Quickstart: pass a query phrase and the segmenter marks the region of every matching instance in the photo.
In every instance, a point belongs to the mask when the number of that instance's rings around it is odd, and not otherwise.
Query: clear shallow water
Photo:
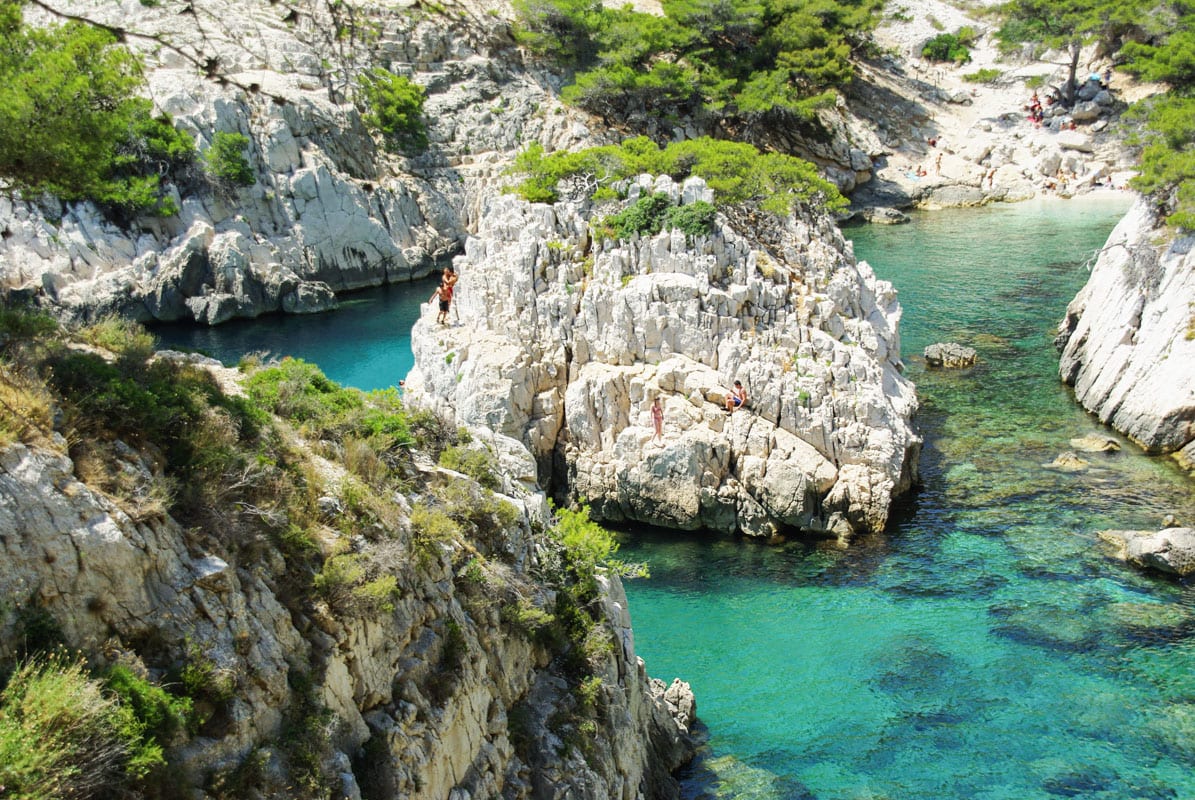
[[[1093,533],[1101,528],[1153,526],[1166,511],[1195,520],[1191,485],[1164,461],[1144,458],[1126,442],[1122,453],[1096,457],[1089,473],[1063,474],[1041,467],[1070,446],[1067,439],[1103,429],[1075,405],[1057,379],[1053,328],[1086,276],[1081,264],[1103,241],[1126,204],[1082,201],[922,214],[912,226],[849,229],[859,255],[900,288],[907,373],[917,384],[924,405],[917,422],[927,440],[921,466],[924,485],[885,534],[857,542],[848,550],[797,543],[771,547],[650,530],[631,532],[622,555],[651,562],[652,579],[628,583],[639,651],[654,676],[682,676],[693,684],[710,737],[708,753],[686,776],[688,798],[907,800],[985,800],[1195,798],[1195,590],[1142,575],[1106,558]],[[410,329],[435,281],[359,293],[330,315],[268,318],[207,329],[164,327],[157,331],[165,343],[205,351],[229,363],[260,350],[312,360],[336,381],[366,389],[393,385],[411,368]],[[926,372],[918,355],[927,344],[950,338],[978,348],[981,362],[968,373]]]
[[[917,423],[926,438],[921,489],[886,533],[841,549],[798,543],[769,548],[716,539],[687,540],[666,531],[633,531],[622,555],[651,563],[652,579],[627,584],[639,652],[657,677],[681,676],[692,683],[710,737],[708,754],[686,775],[686,797],[769,798],[1190,798],[1195,797],[1195,591],[1174,582],[1146,577],[1108,559],[1094,536],[1100,528],[1154,527],[1166,511],[1195,519],[1190,483],[1165,461],[1144,458],[1127,443],[1120,454],[1094,456],[1090,471],[1071,475],[1044,468],[1075,437],[1104,429],[1075,405],[1057,377],[1052,338],[1066,305],[1087,276],[1081,265],[1104,240],[1126,204],[1087,201],[920,214],[911,226],[847,229],[858,254],[901,290],[905,360],[924,404]],[[926,371],[919,354],[930,342],[956,340],[978,349],[981,364],[966,373]]]

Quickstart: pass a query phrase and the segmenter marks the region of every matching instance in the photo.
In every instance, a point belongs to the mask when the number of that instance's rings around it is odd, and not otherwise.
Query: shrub
[[[922,57],[934,62],[953,62],[959,65],[969,63],[971,59],[968,45],[963,42],[957,34],[942,33],[929,40],[923,47],[921,53]]]
[[[646,137],[634,137],[616,145],[591,148],[573,153],[559,152],[546,155],[540,145],[533,145],[519,154],[510,171],[526,176],[515,188],[520,195],[531,201],[555,201],[557,185],[566,178],[582,176],[599,187],[643,173],[667,174],[678,180],[693,174],[706,180],[719,203],[758,203],[764,210],[781,215],[790,213],[797,204],[806,204],[834,211],[846,207],[846,201],[834,185],[820,176],[813,165],[801,159],[776,153],[761,154],[753,145],[704,137],[670,144],[662,150]]]
[[[248,137],[240,133],[216,132],[211,145],[204,155],[205,170],[209,178],[217,187],[226,190],[254,185],[256,178],[244,153],[250,144]]]
[[[588,506],[583,505],[577,510],[557,509],[555,525],[552,530],[554,537],[564,545],[567,559],[582,581],[592,578],[598,567],[609,568],[624,576],[635,577],[647,577],[647,567],[642,564],[628,564],[614,558],[619,546],[612,533],[590,519]]]
[[[105,677],[105,684],[132,712],[144,727],[145,732],[160,744],[169,745],[175,738],[186,730],[192,710],[192,701],[186,697],[175,697],[161,687],[138,676],[125,666],[118,665],[109,669]]]
[[[252,401],[280,416],[300,423],[309,434],[318,437],[340,438],[354,436],[371,440],[375,449],[383,449],[410,444],[413,440],[411,420],[403,409],[397,390],[389,389],[364,393],[356,389],[343,387],[328,378],[314,364],[287,357],[277,364],[254,372],[244,384]]]
[[[427,136],[422,114],[426,97],[423,88],[403,76],[394,74],[380,68],[373,68],[361,74],[358,79],[358,89],[368,108],[363,118],[367,125],[382,133],[387,144],[406,150],[420,151],[427,147]]]
[[[993,68],[984,68],[973,72],[962,75],[964,81],[975,83],[991,83],[997,80],[1002,74],[1000,70]]]
[[[4,787],[5,797],[27,800],[101,796],[122,796],[154,767],[163,763],[162,753],[131,710],[114,699],[105,695],[99,682],[87,676],[82,663],[55,656],[45,661],[30,661],[18,666],[0,697],[0,786]]]
[[[160,179],[193,161],[194,145],[189,136],[174,129],[169,117],[153,115],[151,102],[136,95],[143,82],[140,62],[106,29],[73,21],[60,25],[24,25],[19,3],[6,3],[0,10],[0,41],[6,43],[0,56],[0,131],[0,176],[11,189],[32,200],[46,193],[68,201],[92,200],[117,217],[146,212],[165,216],[178,211],[166,197]]]
[[[439,462],[441,466],[467,475],[484,487],[492,490],[500,488],[497,459],[488,448],[460,446],[449,446],[441,452]]]

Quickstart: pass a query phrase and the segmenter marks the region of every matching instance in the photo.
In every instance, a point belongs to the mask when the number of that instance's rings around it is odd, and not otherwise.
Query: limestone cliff
[[[805,213],[785,221],[742,213],[719,219],[713,235],[690,238],[678,231],[621,241],[595,233],[594,220],[617,209],[581,201],[536,206],[508,196],[494,200],[457,262],[459,282],[454,324],[438,328],[426,313],[413,332],[416,367],[406,383],[411,397],[454,415],[458,422],[487,427],[523,443],[537,459],[540,478],[570,497],[587,499],[601,519],[767,536],[801,531],[845,539],[856,532],[882,530],[892,501],[914,482],[920,441],[908,424],[916,405],[913,387],[899,374],[899,307],[893,287],[856,260],[828,216]],[[710,192],[698,178],[678,186],[669,179],[644,176],[629,186],[629,201],[646,191],[661,192],[682,203],[706,198]],[[749,392],[748,408],[729,415],[724,406],[726,393],[737,378]],[[664,436],[654,441],[650,406],[656,397],[663,399]]]
[[[180,669],[197,704],[191,732],[167,744],[171,798],[237,797],[444,798],[652,798],[676,794],[669,772],[692,755],[684,728],[694,715],[692,695],[679,681],[670,688],[648,678],[635,652],[625,597],[617,576],[600,577],[583,666],[588,694],[579,694],[575,655],[536,631],[549,618],[560,589],[542,576],[560,571],[560,547],[543,534],[548,512],[541,496],[506,488],[520,497],[501,497],[417,454],[399,491],[375,498],[338,462],[317,456],[296,439],[283,454],[266,454],[219,491],[229,505],[206,510],[205,522],[182,524],[158,505],[134,501],[138,488],[162,481],[161,452],[116,441],[96,445],[110,460],[54,434],[0,447],[0,591],[7,600],[0,614],[0,663],[11,665],[14,654],[32,647],[31,631],[57,630],[61,643],[84,654],[95,670],[117,663],[178,689]],[[318,550],[288,548],[268,530],[296,530],[295,513],[238,500],[238,484],[287,479],[271,466],[285,458],[319,498]],[[453,494],[482,525],[466,536],[421,537],[415,516]],[[362,595],[357,573],[366,567],[380,576],[380,591]],[[106,492],[91,484],[103,474],[119,478]],[[369,504],[368,524],[349,509]],[[329,455],[339,447],[326,441],[317,447]]]
[[[1092,269],[1089,281],[1069,305],[1056,342],[1061,352],[1060,374],[1064,382],[1074,386],[1077,401],[1105,422],[1130,436],[1150,453],[1178,453],[1189,465],[1195,463],[1195,312],[1190,299],[1195,296],[1195,236],[1176,236],[1162,227],[1146,201],[1140,200],[1113,230]]]
[[[426,275],[436,260],[459,249],[481,197],[494,190],[495,178],[522,141],[538,141],[553,149],[589,140],[589,131],[563,112],[545,81],[522,66],[505,20],[469,3],[429,11],[417,3],[347,6],[317,0],[288,4],[202,0],[181,10],[171,4],[73,3],[69,11],[130,28],[172,44],[167,48],[134,36],[127,41],[147,60],[148,91],[158,109],[167,113],[206,150],[217,131],[245,134],[255,183],[247,188],[212,187],[200,178],[177,182],[172,191],[181,213],[169,218],[141,218],[127,228],[109,221],[90,203],[23,203],[0,197],[0,289],[38,297],[65,315],[89,319],[111,310],[142,320],[195,320],[207,324],[274,311],[320,311],[336,303],[333,293]],[[407,156],[386,152],[368,132],[348,92],[359,72],[377,66],[409,77],[426,88],[430,148]],[[215,65],[216,79],[197,70],[196,63]]]

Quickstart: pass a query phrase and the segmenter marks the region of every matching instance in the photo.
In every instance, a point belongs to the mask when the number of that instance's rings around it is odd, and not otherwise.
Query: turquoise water
[[[922,395],[923,485],[884,534],[859,540],[848,550],[798,542],[772,547],[647,529],[629,533],[622,555],[650,562],[653,578],[628,584],[639,652],[657,677],[682,676],[693,684],[709,739],[707,753],[684,776],[687,798],[894,799],[1195,798],[1195,591],[1176,582],[1149,577],[1108,559],[1093,535],[1101,527],[1151,527],[1168,511],[1195,520],[1190,484],[1165,461],[1144,458],[1127,443],[1118,455],[1094,455],[1088,472],[1067,475],[1044,468],[1078,435],[1105,430],[1075,405],[1057,379],[1053,328],[1086,276],[1082,264],[1125,209],[1125,202],[1076,201],[921,214],[911,226],[849,229],[858,254],[900,289],[907,370]],[[340,311],[315,317],[275,317],[213,329],[167,328],[162,338],[171,344],[204,350],[230,363],[253,351],[296,355],[318,363],[333,379],[366,389],[392,385],[410,369],[409,330],[432,283],[354,294]],[[965,373],[927,372],[917,353],[939,339],[976,346],[981,363]]]
[[[163,347],[183,348],[203,352],[231,366],[249,353],[260,353],[269,358],[289,355],[318,364],[329,377],[342,384],[368,390],[396,385],[413,367],[414,362],[411,346],[411,328],[438,284],[434,277],[428,280],[379,287],[342,296],[338,310],[322,314],[297,316],[274,315],[252,320],[236,320],[214,328],[183,324],[160,325],[152,329]]]
[[[625,558],[649,561],[653,578],[628,584],[638,649],[654,675],[690,680],[709,736],[708,754],[686,775],[685,797],[784,798],[1195,798],[1195,591],[1176,582],[1147,577],[1108,559],[1094,537],[1098,529],[1156,526],[1165,511],[1195,519],[1190,484],[1165,461],[1144,458],[1127,443],[1120,454],[1093,456],[1089,472],[1066,474],[1044,468],[1075,437],[1104,429],[1077,407],[1057,379],[1053,328],[1086,275],[1081,263],[1102,244],[1125,204],[1085,202],[1047,205],[1033,204],[919,215],[911,226],[847,229],[858,255],[898,286],[905,313],[902,330],[906,363],[924,404],[917,422],[927,441],[921,467],[924,485],[886,532],[846,549],[798,543],[769,548],[716,539],[694,541],[669,532],[635,531],[623,546]],[[928,343],[957,340],[979,350],[980,365],[964,373],[927,371],[918,355]]]

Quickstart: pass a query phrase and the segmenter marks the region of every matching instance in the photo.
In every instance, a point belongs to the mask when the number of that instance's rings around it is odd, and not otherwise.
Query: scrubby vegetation
[[[164,763],[162,750],[154,738],[153,707],[133,705],[131,682],[121,678],[109,692],[99,680],[90,676],[83,662],[63,655],[53,655],[18,664],[0,695],[0,786],[5,797],[20,800],[43,800],[53,798],[115,797],[144,780],[152,770]],[[119,699],[121,690],[125,691],[126,703]]]
[[[835,211],[845,207],[846,201],[834,185],[820,176],[813,165],[801,159],[776,153],[761,153],[750,144],[703,138],[674,143],[662,149],[645,137],[634,137],[620,144],[586,149],[581,151],[546,154],[539,145],[532,145],[519,154],[511,170],[525,176],[515,189],[521,196],[532,202],[553,202],[558,198],[559,186],[564,180],[579,181],[593,193],[612,189],[615,183],[643,173],[669,175],[678,180],[693,175],[703,178],[714,191],[716,202],[729,204],[753,202],[765,210],[781,215],[788,214],[800,203]]]
[[[960,29],[955,33],[942,33],[929,40],[923,47],[921,53],[922,57],[928,60],[938,62],[952,62],[959,65],[966,64],[971,61],[970,48],[976,37],[976,32],[968,26]]]
[[[1187,230],[1195,230],[1195,12],[1188,4],[1167,3],[1156,30],[1136,41],[1127,42],[1119,55],[1126,60],[1122,68],[1143,79],[1164,82],[1171,87],[1167,93],[1138,102],[1126,116],[1133,130],[1130,140],[1142,147],[1140,173],[1131,183],[1133,187],[1152,197],[1169,224]]]
[[[226,191],[241,187],[252,186],[256,180],[244,152],[249,146],[249,138],[240,133],[216,132],[210,147],[204,154],[205,168],[209,178],[218,188]]]
[[[616,540],[581,511],[559,511],[552,530],[531,529],[517,506],[490,489],[501,484],[493,452],[423,414],[410,413],[394,392],[363,392],[338,386],[312,365],[294,359],[248,368],[244,396],[229,396],[205,368],[153,355],[153,337],[136,325],[114,318],[69,331],[34,313],[0,310],[0,426],[8,441],[69,450],[79,477],[136,514],[172,515],[184,524],[188,545],[254,571],[268,571],[271,588],[294,615],[342,621],[395,614],[415,581],[452,582],[461,603],[550,651],[553,667],[576,688],[571,712],[560,719],[561,734],[581,748],[592,741],[603,698],[601,682],[592,677],[614,649],[598,593],[598,575],[605,570],[638,575],[643,570],[618,562]],[[50,612],[31,604],[12,617],[24,647],[20,663],[0,664],[14,672],[0,700],[0,780],[6,798],[168,796],[166,752],[199,736],[220,738],[233,722],[237,696],[253,678],[242,663],[215,654],[196,641],[110,642],[121,655],[93,654],[97,664],[55,654],[70,643]],[[318,700],[314,676],[291,670],[292,699],[269,760],[260,749],[206,777],[206,790],[216,798],[245,797],[284,771],[292,798],[328,796],[331,716]],[[436,667],[421,685],[431,703],[445,702],[456,690],[478,639],[471,618],[454,618],[441,624]],[[513,568],[510,531],[522,527],[521,537],[538,536],[536,582]],[[465,477],[438,470],[429,478],[413,466],[411,449],[420,446]],[[168,487],[151,513],[137,503],[142,480]],[[144,459],[131,485],[120,484],[117,454]],[[246,632],[232,647],[244,657],[253,645]]]
[[[810,122],[818,109],[834,102],[835,92],[849,84],[855,75],[850,56],[866,48],[883,2],[869,0],[664,0],[662,17],[632,10],[629,6],[608,7],[595,0],[515,0],[520,22],[516,32],[520,42],[537,53],[566,63],[577,69],[575,82],[564,90],[565,99],[608,119],[623,122],[637,114],[668,118],[704,111],[718,113],[731,126],[764,122]]]

